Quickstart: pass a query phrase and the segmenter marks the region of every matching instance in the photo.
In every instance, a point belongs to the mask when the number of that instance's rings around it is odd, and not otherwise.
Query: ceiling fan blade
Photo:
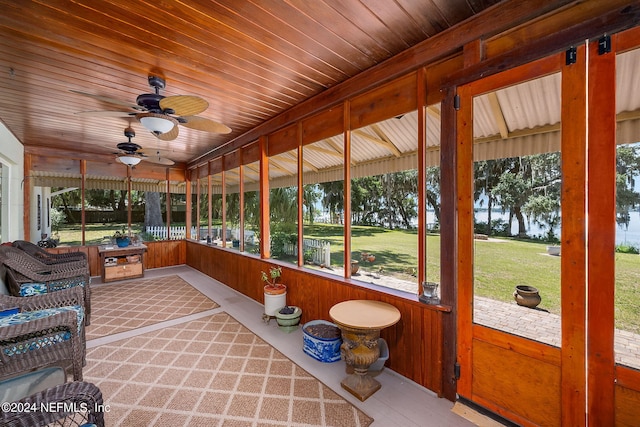
[[[74,113],[79,116],[94,117],[112,117],[125,118],[129,118],[136,114],[135,112],[115,111],[83,111]]]
[[[92,94],[76,90],[69,90],[72,92],[84,96],[90,97],[95,99],[101,101],[117,105],[128,107],[135,110],[140,111],[144,111],[143,108],[136,104],[105,96]]]
[[[175,164],[175,162],[169,159],[162,157],[158,155],[148,155],[150,156],[144,158],[143,160],[144,160],[151,163],[169,166],[171,166]]]
[[[206,110],[209,105],[207,101],[200,97],[189,95],[177,95],[175,96],[169,96],[160,100],[159,105],[163,110],[172,109],[175,115],[182,116],[189,116],[199,114]]]
[[[178,137],[179,133],[179,129],[177,125],[175,125],[171,131],[158,135],[157,136],[154,132],[151,133],[159,139],[165,141],[170,141],[174,140]]]
[[[184,126],[188,128],[209,132],[223,134],[227,134],[231,132],[231,129],[225,125],[206,118],[195,116],[189,116],[185,117],[181,117],[185,120],[185,123],[180,123]]]

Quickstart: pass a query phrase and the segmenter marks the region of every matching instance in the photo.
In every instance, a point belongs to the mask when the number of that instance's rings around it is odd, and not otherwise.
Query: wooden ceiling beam
[[[402,153],[390,139],[380,127],[378,124],[374,124],[370,127],[378,137],[382,143],[382,146],[391,151],[395,157],[400,157]]]
[[[487,94],[492,114],[500,134],[503,139],[507,138],[509,135],[508,127],[500,104],[497,96],[496,92],[492,92]]]

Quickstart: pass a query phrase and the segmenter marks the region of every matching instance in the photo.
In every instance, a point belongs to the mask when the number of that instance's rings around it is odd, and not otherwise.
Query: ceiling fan
[[[192,129],[214,133],[226,134],[231,132],[230,128],[225,125],[206,118],[196,116],[208,108],[208,102],[201,97],[190,95],[184,95],[164,96],[160,94],[160,90],[165,88],[165,80],[157,76],[148,76],[149,85],[155,89],[155,93],[149,93],[138,95],[135,104],[104,96],[87,93],[75,90],[70,90],[78,94],[116,105],[127,107],[127,111],[89,111],[77,113],[82,115],[93,116],[102,116],[130,118],[134,117],[147,129],[159,139],[169,141],[176,139],[179,134],[179,125]]]
[[[113,154],[117,154],[116,160],[128,166],[134,167],[143,160],[153,163],[169,166],[173,165],[175,162],[169,159],[160,156],[160,152],[158,150],[155,155],[149,155],[141,151],[142,147],[136,143],[132,142],[132,138],[135,137],[135,132],[132,127],[128,127],[124,130],[124,134],[128,139],[128,141],[117,144],[117,149],[120,151]]]

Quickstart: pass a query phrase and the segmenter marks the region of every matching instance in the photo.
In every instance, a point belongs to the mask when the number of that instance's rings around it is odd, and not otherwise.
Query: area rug
[[[131,330],[163,321],[175,319],[188,315],[219,307],[217,303],[207,297],[177,275],[168,276],[107,284],[92,287],[91,304],[92,311],[91,324],[87,327],[86,336],[88,340]]]
[[[369,426],[373,420],[227,314],[219,313],[152,332],[102,345],[88,350],[84,379],[95,384],[100,388],[109,411],[105,413],[106,425],[129,426],[293,426],[342,426],[346,427]]]

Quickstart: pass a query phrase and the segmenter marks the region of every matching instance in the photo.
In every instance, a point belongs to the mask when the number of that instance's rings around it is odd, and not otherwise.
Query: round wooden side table
[[[341,356],[349,366],[353,367],[353,374],[348,375],[341,383],[342,387],[361,400],[365,400],[382,387],[379,382],[368,374],[369,366],[375,362],[379,356],[378,341],[381,329],[394,325],[400,320],[400,311],[392,305],[383,302],[370,300],[351,300],[339,303],[333,306],[329,312],[330,317],[341,329],[343,342],[341,346]]]

